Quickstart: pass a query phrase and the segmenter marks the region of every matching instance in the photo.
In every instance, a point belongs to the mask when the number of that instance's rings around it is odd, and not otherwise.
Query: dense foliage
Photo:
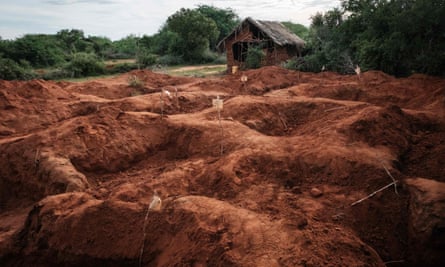
[[[356,63],[364,70],[373,69],[399,76],[405,76],[415,72],[437,75],[445,75],[445,0],[430,1],[423,0],[344,0],[340,9],[334,9],[323,14],[319,13],[312,17],[312,22],[307,42],[307,50],[303,69],[313,71],[320,71],[324,65],[326,69],[344,73],[351,72]]]
[[[196,10],[206,17],[213,20],[216,24],[219,33],[217,38],[213,40],[209,40],[210,44],[210,49],[213,50],[215,49],[217,44],[234,30],[234,29],[240,22],[238,15],[234,13],[231,9],[221,9],[206,5],[200,5]]]
[[[306,41],[309,33],[309,29],[305,26],[301,24],[296,24],[288,21],[286,22],[282,22],[282,24],[292,32],[302,39]]]
[[[92,75],[99,75],[105,73],[105,68],[102,62],[98,60],[97,55],[90,53],[81,52],[77,53],[74,53],[71,58],[67,64],[64,68],[70,75],[72,77],[80,77]]]
[[[289,62],[287,66],[301,70],[318,72],[323,69],[343,73],[352,73],[357,64],[363,70],[376,69],[393,75],[404,76],[416,72],[434,75],[445,75],[445,0],[343,0],[340,7],[313,15],[310,27],[283,21],[283,24],[307,42],[302,57]],[[14,40],[0,40],[0,79],[28,79],[39,77],[48,79],[122,72],[137,68],[144,68],[153,66],[211,62],[224,63],[225,59],[216,53],[216,45],[237,26],[241,19],[230,9],[221,9],[206,5],[201,5],[194,9],[180,9],[169,17],[157,33],[151,36],[141,36],[131,35],[116,41],[97,36],[85,36],[83,30],[73,29],[64,29],[55,34],[28,34]],[[252,68],[259,66],[262,55],[253,48],[248,58]],[[105,68],[104,60],[135,59],[134,63],[113,64]]]
[[[217,38],[219,33],[215,21],[205,16],[196,10],[182,9],[177,12],[168,18],[167,23],[167,28],[177,34],[178,39],[177,42],[177,48],[175,52],[178,56],[182,56],[186,61],[197,62],[201,61],[203,53],[209,48],[210,42],[214,42]]]
[[[34,76],[30,69],[22,66],[18,63],[13,60],[8,58],[4,58],[0,57],[0,79],[9,80],[26,80],[34,78]]]
[[[262,64],[262,62],[265,56],[265,54],[262,48],[258,46],[257,47],[253,46],[248,49],[245,62],[245,66],[243,66],[247,69],[253,69],[260,68]]]
[[[230,9],[221,9],[211,6],[205,5],[201,5],[194,9],[181,9],[169,17],[166,22],[157,33],[151,36],[143,36],[140,40],[139,50],[144,54],[158,55],[157,63],[164,65],[192,63],[221,62],[221,58],[216,52],[216,44],[232,31],[239,22],[239,17]]]

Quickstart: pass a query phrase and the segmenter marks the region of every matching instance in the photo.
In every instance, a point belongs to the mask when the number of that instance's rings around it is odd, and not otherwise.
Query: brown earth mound
[[[445,200],[445,83],[443,79],[419,75],[398,79],[379,72],[365,72],[361,77],[340,75],[328,72],[317,74],[295,72],[276,67],[266,67],[219,78],[205,79],[181,78],[145,71],[134,71],[124,75],[79,83],[36,81],[0,81],[0,266],[331,266],[444,266]],[[155,191],[163,202],[160,210],[147,210]],[[219,119],[211,101],[218,96],[225,100]]]

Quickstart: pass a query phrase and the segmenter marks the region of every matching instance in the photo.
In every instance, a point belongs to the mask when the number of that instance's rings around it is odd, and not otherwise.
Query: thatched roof
[[[235,28],[235,30],[223,39],[217,46],[218,47],[225,43],[226,40],[230,38],[237,33],[242,30],[243,26],[247,23],[249,23],[255,26],[267,36],[275,43],[281,46],[289,45],[302,47],[306,43],[302,39],[293,33],[280,22],[272,21],[268,21],[256,20],[250,17],[248,17]]]

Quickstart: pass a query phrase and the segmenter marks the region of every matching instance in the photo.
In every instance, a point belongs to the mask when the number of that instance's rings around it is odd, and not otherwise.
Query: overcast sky
[[[310,22],[310,17],[318,11],[322,12],[340,5],[339,0],[251,0],[183,0],[179,1],[163,0],[0,0],[0,36],[4,39],[14,39],[28,33],[39,33],[54,34],[63,29],[79,29],[84,31],[85,35],[104,36],[114,40],[118,40],[131,34],[140,35],[152,35],[158,31],[168,18],[182,7],[189,8],[194,8],[202,4],[210,5],[220,8],[230,8],[243,19],[249,16],[261,20],[267,20],[290,21],[308,26]]]

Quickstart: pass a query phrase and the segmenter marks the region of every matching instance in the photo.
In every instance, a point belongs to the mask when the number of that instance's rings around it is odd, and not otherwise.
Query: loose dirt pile
[[[19,82],[0,81],[0,266],[138,266],[140,260],[144,266],[444,266],[445,260],[445,80],[421,75],[397,79],[379,72],[365,72],[360,78],[329,73],[301,73],[274,67],[266,67],[220,78],[204,79],[180,78],[144,71],[132,72],[118,77],[79,83],[41,81]],[[146,212],[155,191],[163,201],[162,210]],[[225,100],[220,122],[211,101],[218,96]],[[351,204],[388,185],[389,187],[356,204]]]

